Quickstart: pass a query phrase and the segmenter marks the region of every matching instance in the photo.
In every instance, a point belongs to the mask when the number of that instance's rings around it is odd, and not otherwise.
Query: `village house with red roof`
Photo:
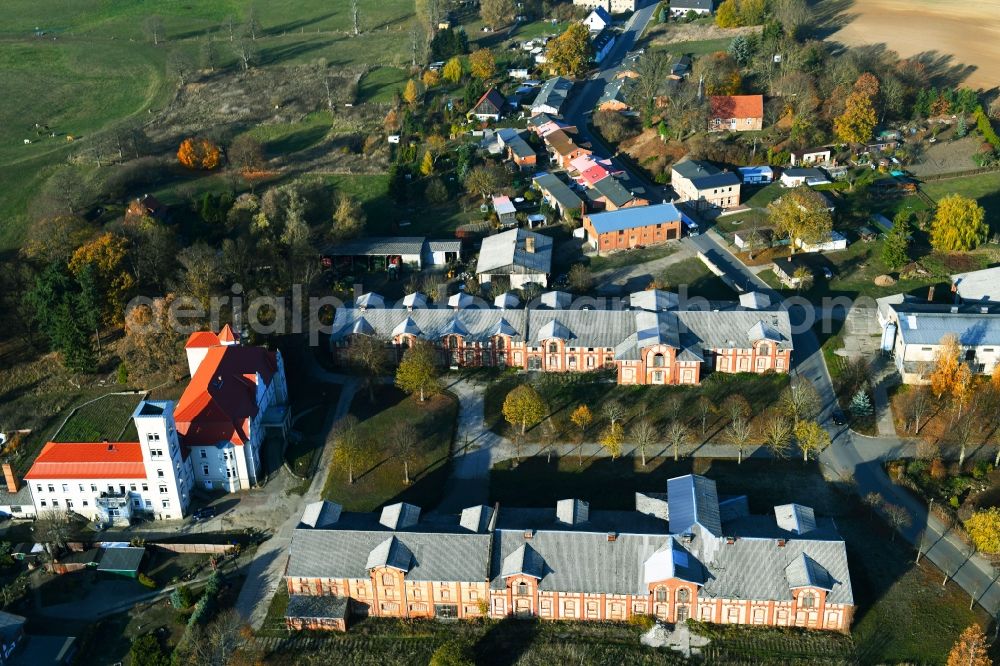
[[[219,489],[234,492],[255,486],[261,478],[261,451],[267,430],[277,431],[283,441],[288,429],[288,395],[281,353],[242,344],[228,324],[217,334],[209,331],[192,333],[185,347],[192,378],[178,402],[143,400],[132,414],[139,442],[47,442],[24,478],[30,489],[36,512],[68,510],[107,525],[128,525],[137,516],[164,520],[179,519],[186,515],[195,483],[208,490]]]

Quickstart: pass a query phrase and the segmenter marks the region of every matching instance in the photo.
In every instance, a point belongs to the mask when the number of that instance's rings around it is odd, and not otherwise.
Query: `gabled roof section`
[[[330,501],[323,500],[310,503],[305,508],[298,527],[307,527],[320,529],[328,527],[337,523],[340,517],[342,510],[341,505]]]
[[[412,309],[419,308],[424,308],[428,307],[428,301],[426,296],[420,292],[415,292],[405,295],[402,301],[404,307]]]
[[[556,522],[569,525],[578,525],[589,521],[589,503],[579,499],[565,499],[557,501],[556,514]]]
[[[657,345],[665,345],[676,349],[680,348],[680,336],[676,317],[670,313],[661,313],[641,311],[635,313],[636,325],[636,347],[641,350],[646,347]]]
[[[231,326],[228,323],[223,326],[218,335],[218,339],[221,344],[235,344],[239,342],[239,338],[234,332]]]
[[[632,293],[629,297],[629,306],[634,309],[638,309],[655,312],[677,309],[679,304],[679,298],[677,294],[668,291],[656,289],[648,289],[646,290]]]
[[[571,330],[557,320],[553,319],[542,327],[536,337],[540,341],[550,339],[558,339],[566,341],[570,340],[576,337]]]
[[[420,328],[416,323],[411,316],[407,316],[402,322],[393,329],[392,334],[394,337],[400,335],[408,335],[419,336],[423,333]]]
[[[722,530],[717,490],[715,481],[699,475],[686,475],[668,480],[668,502],[670,513],[670,528],[672,533],[677,534],[689,533],[695,525],[699,525],[716,537],[722,536]]]
[[[710,117],[723,119],[740,118],[763,118],[763,95],[733,95],[731,96],[710,96]]]
[[[464,336],[468,336],[469,332],[457,317],[452,319],[446,327],[442,330],[441,335],[442,337],[450,335]]]
[[[504,558],[501,570],[501,577],[506,578],[516,575],[530,576],[539,580],[545,576],[545,560],[528,544],[524,544]]]
[[[406,503],[396,503],[383,508],[379,522],[384,526],[390,529],[397,530],[415,526],[419,521],[421,509],[414,505]]]
[[[542,293],[539,300],[541,304],[552,309],[568,309],[572,302],[573,298],[572,294],[562,291],[554,290]]]
[[[481,274],[499,270],[508,270],[513,273],[525,274],[538,273],[549,273],[551,269],[553,245],[553,237],[518,228],[486,237],[482,242],[476,272]],[[533,251],[529,251],[528,238],[533,239],[534,246]]]
[[[703,584],[705,579],[703,567],[693,555],[684,549],[675,539],[671,539],[643,563],[643,580],[645,584],[674,579],[685,581],[699,585]]]
[[[482,533],[488,531],[494,514],[494,509],[485,505],[477,505],[479,506],[470,507],[463,509],[460,519],[460,525],[467,530],[478,533]]]
[[[362,315],[354,324],[351,329],[351,334],[356,334],[372,336],[375,332],[374,328],[367,322]]]
[[[517,295],[513,292],[508,291],[498,296],[494,299],[494,306],[503,309],[509,309],[516,308],[520,305],[520,301]]]
[[[486,93],[484,93],[471,110],[469,114],[487,114],[500,113],[506,104],[506,99],[495,87],[491,87]]]
[[[146,479],[146,474],[140,443],[90,443],[50,442],[45,445],[24,477],[26,480],[63,479]]]
[[[473,297],[465,292],[459,292],[449,297],[448,302],[449,307],[456,308],[465,308],[470,306],[473,302]]]
[[[785,569],[785,574],[789,588],[813,587],[829,591],[833,589],[835,582],[829,571],[806,553],[802,553],[788,564]]]
[[[792,503],[793,504],[779,505],[774,507],[775,518],[778,526],[782,529],[801,535],[817,529],[817,523],[814,510],[810,507]]]
[[[413,560],[413,554],[406,546],[393,535],[379,544],[369,553],[366,564],[368,570],[379,567],[387,567],[406,572],[410,570]]]
[[[210,347],[177,404],[174,414],[181,443],[187,445],[214,445],[224,441],[242,446],[249,438],[249,423],[257,414],[259,407],[257,403],[258,380],[269,386],[278,367],[276,354],[260,347],[233,344]]]
[[[617,207],[623,206],[634,199],[636,197],[620,183],[618,179],[613,176],[609,175],[594,183],[593,188],[602,197]]]
[[[762,320],[760,320],[751,327],[747,334],[748,339],[754,342],[762,340],[769,340],[780,343],[786,341],[780,332]]]
[[[190,335],[185,345],[185,349],[198,348],[209,348],[220,344],[219,336],[215,333],[211,331],[196,331]]]
[[[501,335],[514,337],[520,333],[505,319],[501,318],[491,335]]]
[[[380,295],[374,292],[370,292],[361,295],[355,299],[355,307],[362,308],[385,308],[385,303],[384,298]]]

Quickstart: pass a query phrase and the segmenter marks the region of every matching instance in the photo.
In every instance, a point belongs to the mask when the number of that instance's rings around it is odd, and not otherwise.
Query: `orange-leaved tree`
[[[126,271],[126,259],[128,242],[124,237],[108,232],[81,246],[74,252],[68,264],[70,270],[78,279],[89,269],[91,275],[96,282],[95,286],[101,301],[99,305],[101,309],[100,315],[103,321],[110,324],[120,325],[124,322],[125,305],[127,298],[135,286],[135,281],[132,275]]]
[[[218,146],[208,139],[200,137],[192,137],[184,140],[178,149],[177,156],[181,164],[190,169],[213,170],[221,164],[221,152]]]

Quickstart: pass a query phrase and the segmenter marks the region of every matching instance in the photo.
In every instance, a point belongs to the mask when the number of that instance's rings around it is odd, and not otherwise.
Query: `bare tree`
[[[249,5],[247,12],[246,30],[252,40],[255,41],[258,33],[261,31],[261,27],[258,15],[259,13],[255,5]]]
[[[148,37],[153,41],[154,45],[158,45],[158,44],[164,33],[164,23],[162,17],[154,15],[147,18],[143,24],[144,29]]]
[[[771,414],[764,422],[761,428],[761,432],[766,446],[774,458],[786,458],[792,433],[792,427],[785,417],[777,414]]]
[[[749,442],[751,433],[750,424],[748,420],[742,417],[736,417],[724,431],[724,438],[726,442],[734,447],[738,449],[738,464],[742,463],[744,449]]]
[[[922,417],[930,405],[930,397],[926,386],[917,386],[912,388],[909,408],[913,421],[912,434],[918,434],[920,430]]]
[[[738,420],[748,420],[751,414],[751,408],[746,398],[738,394],[732,394],[723,403],[723,408],[731,424]]]
[[[626,408],[619,402],[615,400],[611,400],[604,404],[602,408],[603,415],[614,425],[626,415]]]
[[[672,420],[665,431],[664,437],[668,444],[672,447],[674,461],[679,461],[679,448],[690,438],[690,430],[686,424],[679,420]]]
[[[350,348],[350,358],[365,370],[363,381],[369,393],[369,399],[370,403],[375,403],[375,388],[387,369],[386,347],[384,341],[374,336],[360,335],[355,336]]]
[[[404,472],[404,484],[410,486],[409,465],[413,460],[416,454],[419,437],[416,429],[412,423],[405,421],[395,423],[391,430],[392,444],[392,448],[395,454],[403,464]]]
[[[812,383],[807,380],[796,380],[790,386],[783,391],[779,399],[779,405],[786,414],[793,419],[795,426],[801,420],[813,418],[819,412],[820,404],[820,397]]]
[[[882,506],[882,497],[880,493],[873,491],[868,493],[863,497],[863,501],[869,508],[871,512],[870,517],[874,515],[875,511]]]
[[[710,415],[717,411],[714,403],[708,397],[703,395],[697,401],[695,406],[701,425],[701,433],[704,437],[707,427],[707,421]]]
[[[39,513],[33,527],[34,535],[37,541],[43,543],[48,554],[53,557],[61,550],[65,548],[73,533],[73,521],[68,510],[53,509]]]
[[[630,432],[631,438],[640,452],[642,466],[645,467],[647,463],[646,458],[646,451],[648,447],[655,443],[657,436],[656,430],[648,420],[642,419],[633,425]]]
[[[886,503],[882,508],[888,521],[893,529],[891,540],[895,541],[896,533],[912,524],[912,520],[908,511],[903,507],[898,505]]]
[[[247,35],[240,35],[233,44],[234,52],[239,59],[244,71],[248,71],[251,67],[256,58],[257,51],[252,39]]]
[[[358,0],[351,0],[351,6],[353,26],[355,36],[360,35],[360,26],[359,17]]]
[[[178,648],[182,663],[194,663],[206,666],[226,666],[233,663],[233,659],[247,630],[245,623],[234,609],[228,609],[217,616],[214,620],[204,627],[195,625],[189,638],[187,635]]]
[[[168,53],[167,62],[168,70],[177,77],[179,85],[183,86],[188,82],[196,67],[193,58],[187,49],[178,47],[173,49]]]
[[[229,34],[229,42],[235,42],[237,21],[236,17],[231,14],[224,19],[223,26]]]

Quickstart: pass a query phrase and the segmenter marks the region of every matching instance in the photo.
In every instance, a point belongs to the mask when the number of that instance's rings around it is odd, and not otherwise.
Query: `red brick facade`
[[[592,242],[597,241],[596,248],[599,253],[631,248],[640,245],[654,245],[668,241],[680,239],[681,235],[681,220],[659,223],[630,229],[598,234],[588,216],[584,216],[583,222],[588,238]],[[607,210],[616,210],[613,207]]]

